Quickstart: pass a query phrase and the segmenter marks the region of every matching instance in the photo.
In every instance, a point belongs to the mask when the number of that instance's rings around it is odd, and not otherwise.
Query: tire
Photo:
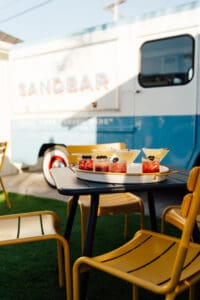
[[[51,187],[55,188],[55,183],[50,171],[52,168],[59,167],[65,167],[69,165],[68,159],[67,156],[67,152],[65,148],[61,146],[54,146],[45,151],[44,155],[43,164],[43,175],[45,180]]]

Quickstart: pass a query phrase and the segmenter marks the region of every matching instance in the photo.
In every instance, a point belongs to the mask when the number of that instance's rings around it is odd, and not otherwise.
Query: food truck
[[[165,163],[179,167],[190,168],[194,165],[200,163],[200,78],[199,74],[200,54],[200,1],[192,1],[183,5],[168,9],[154,12],[137,17],[112,23],[99,25],[67,37],[31,44],[21,43],[13,47],[9,52],[9,84],[9,97],[11,105],[10,128],[12,150],[11,155],[12,161],[21,162],[25,168],[32,170],[43,166],[45,157],[45,169],[54,164],[67,165],[66,146],[70,144],[89,144],[115,142],[125,142],[128,148],[152,148],[169,147],[170,151],[165,159]]]

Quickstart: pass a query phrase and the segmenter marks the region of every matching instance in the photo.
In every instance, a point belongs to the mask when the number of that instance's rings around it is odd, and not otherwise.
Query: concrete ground
[[[33,173],[20,171],[18,174],[5,176],[2,178],[7,191],[10,192],[22,194],[35,196],[66,201],[66,196],[64,196],[58,193],[56,189],[49,186],[45,180],[42,172],[31,172]]]

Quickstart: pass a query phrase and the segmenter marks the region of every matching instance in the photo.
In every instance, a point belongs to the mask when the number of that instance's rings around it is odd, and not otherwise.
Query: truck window
[[[194,71],[194,40],[192,36],[186,35],[183,35],[174,37],[167,38],[145,42],[141,48],[141,68],[139,76],[139,83],[144,87],[155,87],[177,85],[186,84],[192,80]]]

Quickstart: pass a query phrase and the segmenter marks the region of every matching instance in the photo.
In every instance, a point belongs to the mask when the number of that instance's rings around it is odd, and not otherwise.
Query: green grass
[[[55,246],[54,240],[37,243],[31,243],[23,245],[0,247],[0,299],[3,300],[51,300],[65,300],[65,290],[58,287],[57,278],[57,266]],[[131,286],[126,283],[105,274],[95,271],[90,274],[88,293],[88,300],[131,300]],[[6,214],[42,210],[52,210],[56,212],[61,220],[63,232],[66,221],[66,203],[55,200],[15,194],[9,194],[13,208],[8,209],[2,195],[0,195],[0,205],[1,215]],[[98,218],[93,253],[95,255],[108,251],[124,243],[123,232],[123,216],[106,217]],[[80,232],[80,217],[78,212],[76,217],[70,242],[72,264],[77,257],[81,255]],[[140,289],[140,300],[160,300],[164,298],[148,292]],[[129,239],[139,227],[139,221],[138,216],[131,217],[129,229]],[[187,300],[186,293],[176,298],[179,300]],[[146,227],[149,228],[149,218],[146,216]],[[200,299],[200,293],[198,292],[196,299]]]

